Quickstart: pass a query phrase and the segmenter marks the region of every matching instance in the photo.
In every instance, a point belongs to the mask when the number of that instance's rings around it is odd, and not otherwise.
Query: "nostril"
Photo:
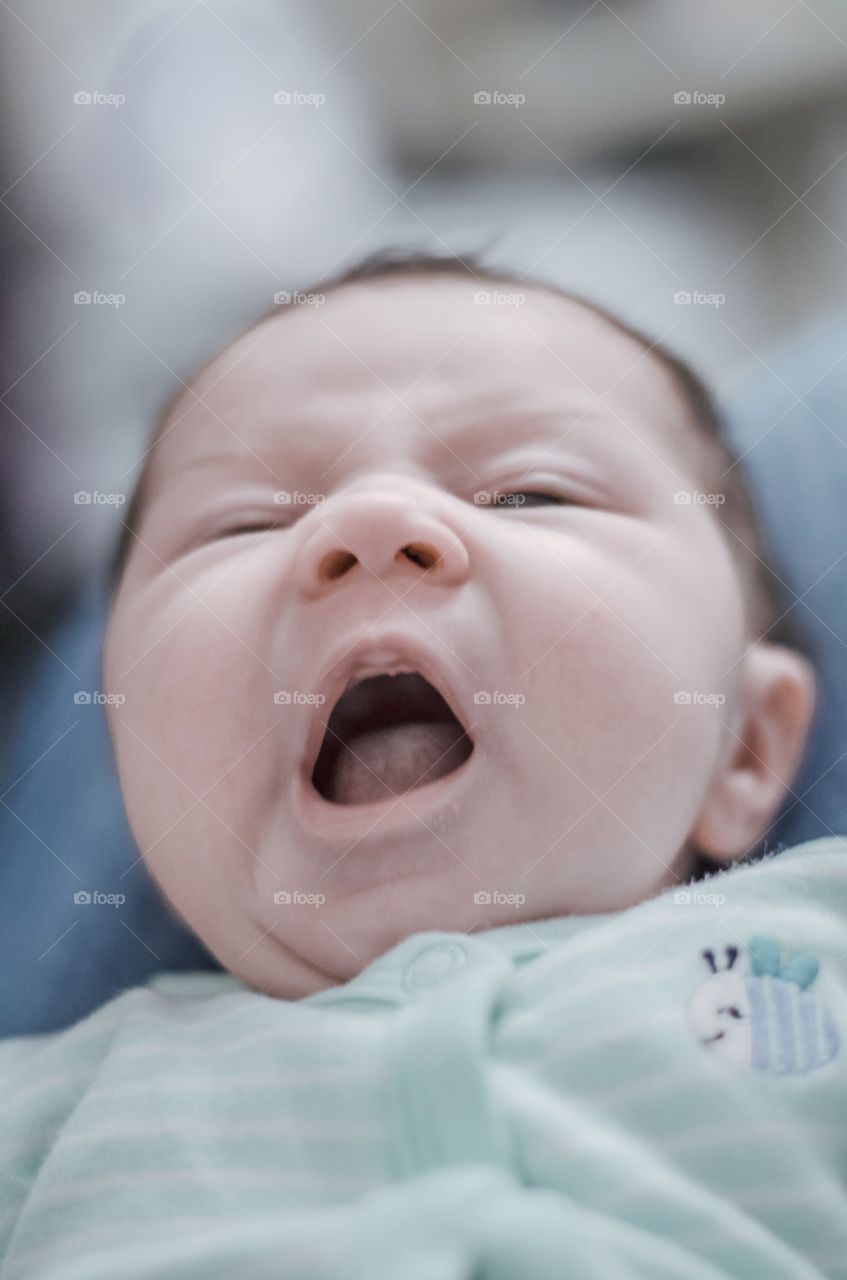
[[[325,555],[321,561],[319,575],[322,580],[333,581],[343,576],[356,562],[356,557],[351,553],[345,550],[335,550]]]
[[[440,554],[428,545],[420,543],[412,543],[405,546],[398,553],[398,557],[403,555],[425,569],[430,569],[441,559]]]
[[[358,561],[358,557],[348,550],[341,548],[335,548],[322,556],[318,568],[318,580],[324,583],[333,582],[343,577]],[[407,543],[396,552],[394,560],[399,563],[410,561],[427,571],[436,566],[444,557],[433,545],[423,542]]]

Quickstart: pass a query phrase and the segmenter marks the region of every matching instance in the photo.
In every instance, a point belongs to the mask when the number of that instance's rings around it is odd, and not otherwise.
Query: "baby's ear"
[[[724,749],[690,835],[691,843],[704,854],[716,860],[729,861],[750,851],[766,832],[800,764],[815,704],[815,679],[813,667],[802,654],[785,646],[759,641],[751,646],[744,657],[736,704],[725,733]]]

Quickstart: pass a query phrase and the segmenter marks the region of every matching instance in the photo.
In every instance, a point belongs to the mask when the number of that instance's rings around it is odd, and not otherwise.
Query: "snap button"
[[[416,957],[408,963],[405,969],[402,984],[405,990],[412,992],[429,989],[436,986],[465,964],[467,960],[467,953],[465,948],[460,942],[431,944],[420,951]]]

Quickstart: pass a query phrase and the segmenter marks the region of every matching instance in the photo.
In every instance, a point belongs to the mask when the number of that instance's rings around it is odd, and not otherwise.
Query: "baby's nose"
[[[324,593],[355,573],[367,578],[373,575],[385,582],[395,578],[399,583],[426,576],[436,585],[457,585],[466,579],[469,566],[468,553],[462,540],[436,515],[425,510],[417,497],[384,492],[337,495],[313,511],[315,526],[301,548],[295,566],[295,577],[304,594],[314,597]]]

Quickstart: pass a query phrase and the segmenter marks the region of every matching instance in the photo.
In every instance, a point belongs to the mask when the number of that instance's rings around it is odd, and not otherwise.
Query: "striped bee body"
[[[784,963],[777,940],[761,936],[750,939],[747,956],[740,959],[738,947],[725,947],[726,965],[719,966],[711,949],[701,953],[711,972],[695,993],[689,1009],[691,1023],[701,1043],[725,1059],[767,1074],[801,1074],[824,1066],[836,1056],[841,1046],[841,1034],[830,1009],[808,990],[818,975],[819,963],[810,952],[800,952]]]

